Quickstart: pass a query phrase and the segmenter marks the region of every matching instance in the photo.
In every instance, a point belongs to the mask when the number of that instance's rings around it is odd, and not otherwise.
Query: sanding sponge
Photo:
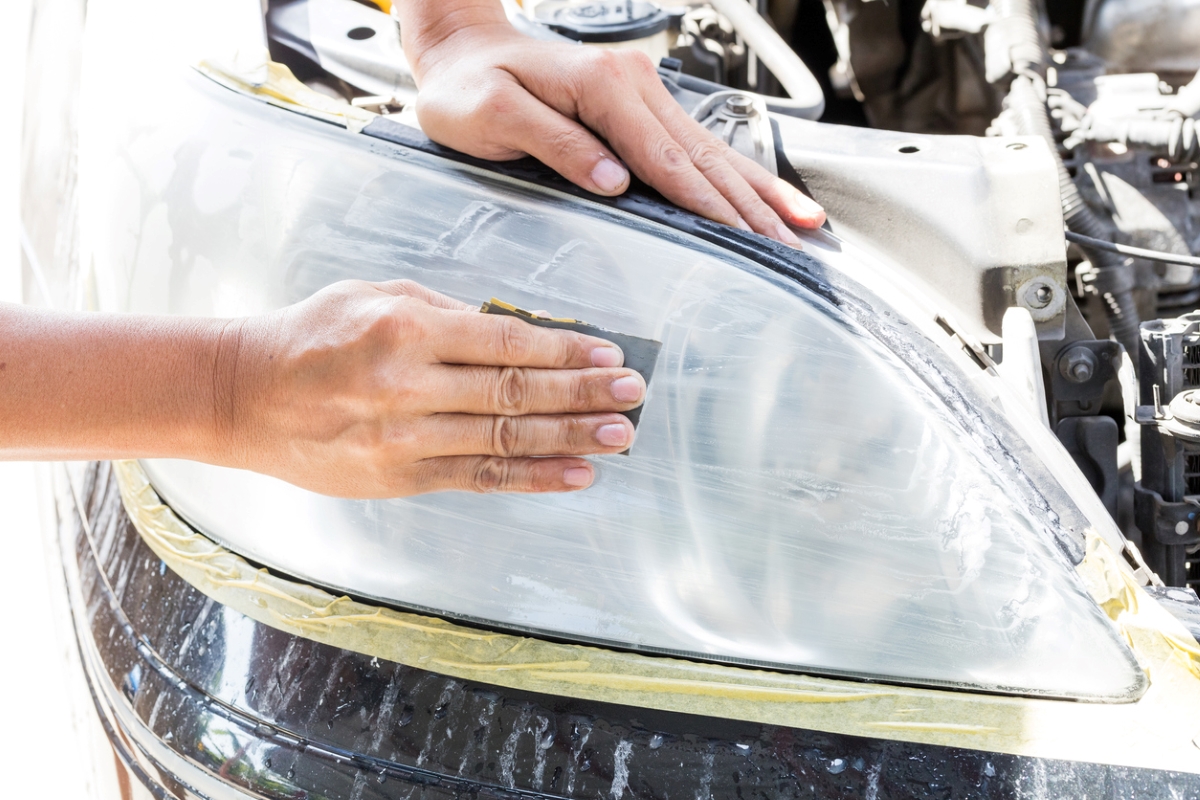
[[[635,371],[643,377],[648,390],[659,352],[662,346],[661,342],[605,329],[576,319],[541,317],[492,297],[491,302],[485,302],[481,308],[482,313],[511,316],[536,326],[573,331],[609,341],[620,347],[624,354],[624,366]],[[636,429],[644,403],[643,405],[623,413],[632,423]],[[623,454],[629,454],[627,449]]]

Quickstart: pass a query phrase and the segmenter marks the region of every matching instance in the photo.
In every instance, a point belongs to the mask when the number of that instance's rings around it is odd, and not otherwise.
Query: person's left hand
[[[673,202],[707,218],[757,232],[796,246],[800,239],[783,223],[806,228],[820,227],[826,215],[818,204],[736,151],[688,116],[665,88],[651,61],[644,53],[534,40],[517,32],[500,13],[498,17],[479,5],[465,3],[474,14],[412,10],[402,24],[405,48],[419,85],[416,109],[421,126],[432,140],[477,157],[504,161],[530,154],[585,190],[612,197],[628,189],[630,170]]]

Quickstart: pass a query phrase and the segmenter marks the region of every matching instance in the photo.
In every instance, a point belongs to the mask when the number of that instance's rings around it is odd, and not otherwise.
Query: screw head
[[[726,99],[725,104],[725,109],[732,114],[743,115],[750,115],[754,110],[753,100],[749,96],[743,95],[734,95]]]
[[[1048,306],[1053,298],[1053,288],[1043,284],[1035,288],[1033,294],[1033,300],[1035,305],[1040,308]]]
[[[1097,364],[1096,356],[1088,347],[1077,346],[1069,349],[1059,360],[1059,370],[1063,377],[1074,383],[1086,383],[1095,375]]]

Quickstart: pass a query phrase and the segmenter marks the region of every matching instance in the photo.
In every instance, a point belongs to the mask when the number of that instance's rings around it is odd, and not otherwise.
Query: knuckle
[[[599,73],[607,77],[623,78],[625,71],[625,61],[618,50],[598,49],[593,57],[593,68]]]
[[[644,77],[654,73],[657,83],[657,71],[653,62],[649,55],[641,51],[629,49],[620,52],[627,67],[637,74]]]
[[[471,490],[480,493],[492,493],[502,490],[508,486],[511,479],[509,465],[506,459],[495,457],[491,457],[480,460],[469,477]]]
[[[413,311],[409,298],[393,298],[373,311],[367,330],[367,339],[370,345],[381,350],[389,350],[400,342],[419,340],[423,333],[421,321]]]
[[[496,384],[495,407],[503,414],[517,414],[526,406],[526,396],[528,389],[528,375],[526,371],[520,368],[509,367],[501,369]]]
[[[690,155],[691,160],[695,166],[703,172],[707,172],[728,166],[728,161],[724,152],[721,148],[722,143],[701,139],[692,145]]]
[[[567,410],[573,412],[580,412],[589,410],[593,403],[593,383],[580,375],[572,380],[568,391],[567,402],[568,406]]]
[[[491,441],[493,453],[498,457],[509,458],[517,455],[519,435],[518,426],[514,419],[504,416],[497,416],[492,419]]]
[[[670,172],[675,173],[685,172],[694,168],[689,154],[675,141],[665,137],[657,143],[657,162]]]
[[[511,90],[502,86],[493,86],[479,93],[469,115],[473,118],[493,123],[498,119],[503,119],[514,111],[515,105]]]
[[[496,328],[496,334],[495,351],[502,361],[509,364],[519,364],[525,362],[531,354],[533,343],[530,327],[525,323],[508,318],[501,318]]]
[[[399,290],[400,294],[407,296],[420,297],[425,293],[424,287],[413,280],[409,279],[400,279],[395,281],[394,286]]]
[[[560,161],[564,161],[583,148],[586,143],[582,134],[578,131],[563,127],[553,132],[545,145],[550,155]]]

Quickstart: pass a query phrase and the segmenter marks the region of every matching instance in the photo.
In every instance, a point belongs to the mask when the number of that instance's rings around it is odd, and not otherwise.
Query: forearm
[[[440,44],[458,32],[477,25],[509,25],[499,0],[400,0],[398,7],[403,47],[418,83],[427,68],[426,54]]]
[[[231,369],[237,359],[237,321],[99,314],[65,314],[0,304],[0,459],[96,459],[163,456],[209,459],[218,451],[233,408]]]

